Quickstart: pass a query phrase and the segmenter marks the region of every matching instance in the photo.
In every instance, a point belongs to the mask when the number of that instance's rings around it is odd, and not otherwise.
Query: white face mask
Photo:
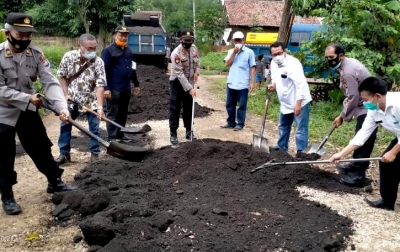
[[[278,66],[283,64],[285,60],[285,56],[283,55],[279,55],[275,57],[274,56],[273,60]]]
[[[241,49],[243,46],[243,44],[239,43],[234,45],[236,46],[235,47],[239,49]]]

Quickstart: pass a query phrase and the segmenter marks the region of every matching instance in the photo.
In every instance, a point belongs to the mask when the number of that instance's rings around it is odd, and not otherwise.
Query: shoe
[[[339,182],[347,186],[356,187],[363,187],[365,184],[365,171],[362,172],[364,173],[363,175],[358,172],[350,172],[345,175],[342,176]]]
[[[1,195],[1,199],[3,203],[2,206],[4,210],[7,215],[16,215],[20,213],[22,211],[20,206],[16,203],[13,193],[12,188],[12,186],[8,186],[0,188]]]
[[[93,163],[99,161],[99,154],[97,154],[91,153],[91,163]]]
[[[192,136],[193,140],[197,139],[197,138],[194,133],[193,131],[186,131],[186,138],[187,140],[191,140],[191,136]]]
[[[71,162],[71,158],[70,154],[60,154],[55,160],[58,164],[59,165],[60,165]]]
[[[234,131],[239,131],[243,129],[243,126],[237,125],[234,127]]]
[[[61,177],[59,177],[52,181],[49,181],[47,189],[47,193],[52,194],[56,192],[74,191],[75,189],[76,191],[77,187],[74,187],[67,184],[62,181]]]
[[[354,163],[350,162],[351,163],[340,163],[336,165],[336,167],[339,172],[340,173],[345,175],[354,170]]]
[[[227,129],[232,129],[236,127],[234,126],[232,126],[228,124],[226,124],[221,126],[220,127],[220,128]]]
[[[177,133],[176,131],[172,131],[170,134],[170,141],[172,145],[176,145],[178,144],[178,140]]]
[[[370,206],[374,208],[389,210],[393,211],[394,210],[394,206],[392,205],[388,206],[390,205],[385,204],[383,200],[381,199],[374,201],[369,200],[366,198],[364,198],[364,201]]]
[[[276,146],[271,146],[270,149],[275,151],[279,151],[280,150],[279,146],[275,145]]]

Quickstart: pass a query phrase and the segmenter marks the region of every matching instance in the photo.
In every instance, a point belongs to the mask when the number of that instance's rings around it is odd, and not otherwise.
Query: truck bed
[[[164,30],[160,27],[142,26],[136,26],[132,27],[127,27],[128,31],[133,33],[148,34],[155,34],[164,33]]]

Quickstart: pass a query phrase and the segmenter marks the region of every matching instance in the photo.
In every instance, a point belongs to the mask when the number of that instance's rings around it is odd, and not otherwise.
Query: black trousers
[[[128,109],[131,96],[131,90],[122,92],[114,90],[111,90],[111,99],[107,99],[107,118],[115,122],[120,125],[125,126],[127,119]],[[120,128],[117,127],[109,123],[106,124],[108,139],[121,139],[124,135],[120,132]]]
[[[383,200],[388,206],[394,206],[397,198],[397,194],[400,181],[400,152],[396,157],[394,161],[390,163],[379,162],[380,178],[380,193]],[[392,141],[386,149],[383,154],[384,154],[391,150],[394,146],[398,144],[398,138],[392,140]]]
[[[20,114],[17,123],[15,127],[3,124],[0,123],[0,187],[13,185],[17,183],[17,174],[14,169],[16,150],[16,142],[15,137],[17,133],[21,143],[21,145],[33,161],[38,170],[46,176],[49,181],[54,180],[62,175],[63,169],[59,168],[51,152],[52,141],[48,138],[46,130],[38,113],[27,110]]]
[[[192,107],[193,103],[193,99],[189,92],[184,92],[183,88],[178,79],[173,80],[175,81],[170,81],[170,94],[169,117],[169,124],[171,131],[176,131],[179,126],[179,121],[181,108],[183,108],[182,114],[184,126],[187,130],[191,130]]]
[[[369,158],[373,150],[376,138],[377,130],[376,128],[375,130],[364,144],[364,145],[360,147],[353,152],[353,158]],[[362,125],[366,117],[366,113],[365,115],[361,115],[357,117],[357,121],[355,129],[355,133],[357,133],[362,127]],[[357,169],[358,170],[364,170],[368,168],[370,162],[355,162],[354,164],[353,162],[353,167]]]

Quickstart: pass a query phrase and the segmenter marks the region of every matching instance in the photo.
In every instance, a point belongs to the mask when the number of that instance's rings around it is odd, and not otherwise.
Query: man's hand
[[[239,48],[235,46],[233,50],[233,51],[236,55],[240,50]]]
[[[59,116],[60,120],[66,123],[68,123],[68,120],[70,116],[69,110],[67,109],[62,109],[59,113],[60,115]]]
[[[251,82],[250,85],[250,93],[253,93],[255,90],[255,86],[254,82]]]
[[[274,83],[270,84],[267,86],[268,91],[273,92],[271,91],[275,91],[276,87],[276,84]]]
[[[342,152],[339,152],[335,154],[330,158],[331,163],[332,162],[333,163],[337,163],[337,161],[344,159],[343,154]]]
[[[104,113],[103,109],[97,109],[98,118],[101,120],[104,120],[105,117],[105,113]]]
[[[65,97],[68,103],[68,101],[73,101],[71,96],[70,95],[66,95]]]
[[[336,127],[337,128],[341,126],[343,122],[343,117],[342,119],[339,115],[338,117],[336,117],[333,123]]]
[[[196,96],[196,92],[195,89],[191,89],[190,88],[189,93],[192,97],[195,97]]]
[[[382,162],[386,163],[390,163],[394,161],[396,157],[395,153],[394,155],[391,151],[387,152],[382,156]]]
[[[133,89],[133,93],[135,96],[139,95],[140,91],[141,91],[140,87],[134,87]]]
[[[31,103],[37,107],[40,107],[42,104],[42,102],[40,98],[38,98],[38,94],[32,94],[30,97],[29,102],[30,100],[30,104]]]
[[[295,107],[294,108],[294,114],[296,117],[300,115],[301,111],[301,103],[299,104],[296,103]]]
[[[111,97],[111,91],[109,90],[105,91],[104,92],[104,98],[106,99],[110,99]]]

